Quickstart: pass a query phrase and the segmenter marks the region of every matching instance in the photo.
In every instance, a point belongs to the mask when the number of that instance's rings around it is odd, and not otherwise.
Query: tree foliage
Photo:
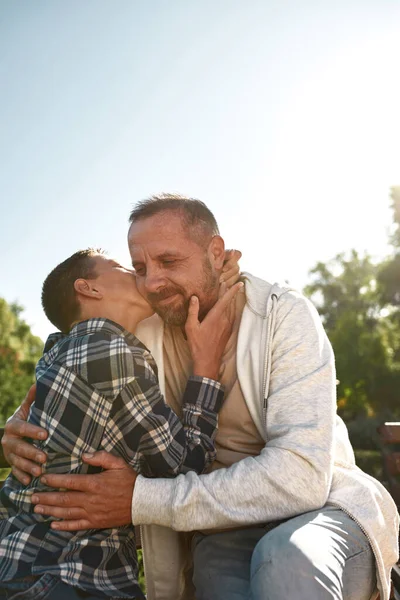
[[[398,313],[400,308],[400,186],[391,187],[391,193],[393,216],[393,220],[394,228],[391,237],[391,241],[393,248],[393,254],[384,261],[380,266],[378,274],[378,281],[383,303],[392,305],[398,309],[396,312]]]
[[[4,299],[0,298],[0,422],[4,422],[12,413],[22,400],[34,379],[34,372],[36,363],[42,352],[43,344],[40,338],[33,335],[28,324],[21,318],[22,308],[16,304],[8,304]]]
[[[368,255],[361,256],[353,250],[349,256],[341,254],[327,264],[318,263],[311,273],[313,280],[305,290],[317,306],[323,320],[335,353],[338,378],[338,408],[347,421],[359,416],[398,412],[398,397],[400,386],[400,364],[397,359],[399,350],[399,333],[383,309],[377,284],[376,277],[379,266],[373,264]]]
[[[326,264],[320,262],[310,271],[311,282],[305,289],[305,293],[310,296],[320,313],[335,352],[338,380],[338,408],[345,420],[350,421],[364,417],[376,416],[378,420],[400,418],[400,228],[400,186],[391,189],[394,229],[391,239],[393,253],[379,264],[374,263],[367,254],[361,256],[354,250],[347,254],[340,254]]]

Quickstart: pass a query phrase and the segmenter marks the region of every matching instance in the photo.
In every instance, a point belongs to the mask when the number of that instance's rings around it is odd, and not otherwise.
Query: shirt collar
[[[45,345],[44,352],[46,352],[52,348],[57,342],[67,337],[78,337],[99,332],[106,332],[123,337],[129,345],[142,345],[136,336],[123,328],[123,327],[111,320],[103,318],[92,318],[81,322],[80,322],[73,326],[68,334],[57,332],[50,335],[47,340]]]

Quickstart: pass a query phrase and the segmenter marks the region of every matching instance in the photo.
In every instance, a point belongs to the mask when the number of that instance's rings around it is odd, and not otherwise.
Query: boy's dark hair
[[[73,322],[79,318],[80,312],[80,307],[74,287],[74,281],[80,278],[87,279],[94,279],[96,274],[93,257],[99,254],[105,254],[101,249],[88,248],[88,249],[78,251],[54,268],[44,281],[42,288],[42,293],[41,298],[44,311],[47,317],[58,329],[64,333],[68,333]]]
[[[162,193],[150,197],[137,203],[130,213],[129,221],[133,223],[166,211],[173,211],[179,213],[182,219],[183,224],[189,236],[200,245],[208,244],[210,238],[215,235],[219,235],[219,227],[213,214],[205,204],[200,200],[175,194]]]

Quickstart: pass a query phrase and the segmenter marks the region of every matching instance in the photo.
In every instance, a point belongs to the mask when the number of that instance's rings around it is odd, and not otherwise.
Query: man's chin
[[[166,324],[176,326],[182,326],[186,323],[187,315],[187,310],[185,306],[179,308],[175,308],[164,306],[158,306],[154,308],[155,312],[159,315]]]

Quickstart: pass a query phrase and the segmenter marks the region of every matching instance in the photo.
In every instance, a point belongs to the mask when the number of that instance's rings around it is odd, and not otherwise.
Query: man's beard
[[[185,324],[188,314],[189,303],[191,295],[198,295],[193,292],[188,296],[186,291],[178,286],[172,285],[162,289],[160,292],[151,292],[147,293],[146,298],[154,310],[168,325],[181,326]],[[218,287],[218,274],[213,271],[209,260],[207,256],[203,262],[203,280],[199,285],[202,292],[201,296],[204,301],[200,301],[199,319],[201,320],[210,309],[217,296],[216,292]],[[158,305],[160,301],[173,295],[178,294],[182,299],[179,304],[165,305]],[[210,300],[209,304],[206,300]]]
[[[162,318],[166,324],[180,326],[186,322],[188,312],[189,300],[185,295],[185,291],[177,286],[169,286],[164,288],[158,293],[147,293],[147,299],[156,313]],[[175,305],[171,306],[167,305],[158,305],[159,302],[164,299],[174,295],[175,294],[179,294],[182,299],[179,305]]]

